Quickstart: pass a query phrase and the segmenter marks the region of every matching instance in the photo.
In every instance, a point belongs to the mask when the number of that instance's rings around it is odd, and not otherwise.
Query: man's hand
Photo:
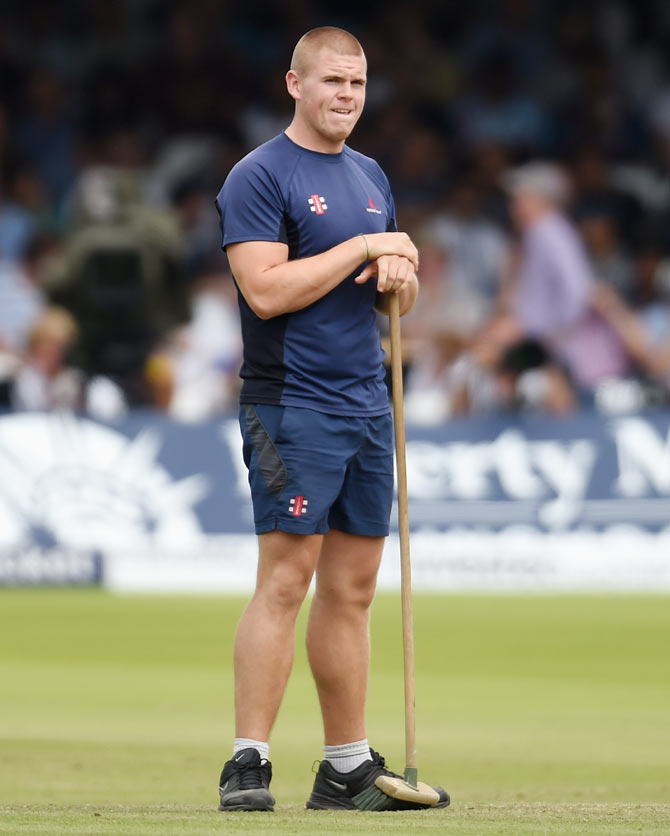
[[[361,284],[376,276],[378,294],[375,306],[376,310],[381,313],[388,313],[390,293],[399,295],[400,315],[405,315],[413,306],[418,294],[418,281],[413,264],[409,259],[398,256],[382,256],[370,263],[354,281]]]
[[[367,260],[374,261],[383,256],[400,256],[409,260],[412,264],[415,271],[419,269],[419,255],[417,249],[407,234],[403,232],[387,232],[370,234],[366,233],[360,236],[365,243],[367,252],[366,256]]]
[[[377,289],[379,293],[400,293],[406,288],[417,281],[413,262],[406,257],[394,255],[382,255],[366,266],[359,276],[355,278],[355,282],[361,284],[376,276],[377,282]]]

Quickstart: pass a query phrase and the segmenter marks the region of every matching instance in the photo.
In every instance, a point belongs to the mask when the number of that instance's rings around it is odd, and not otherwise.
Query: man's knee
[[[317,571],[317,597],[321,603],[331,608],[345,610],[352,613],[358,610],[368,610],[372,602],[376,589],[377,576],[384,543],[383,538],[371,538],[349,535],[337,530],[331,530],[325,539]]]
[[[376,589],[376,571],[367,575],[359,575],[354,578],[343,578],[322,583],[317,582],[317,595],[322,603],[328,606],[341,611],[348,610],[368,610],[373,602]]]
[[[308,590],[313,575],[320,544],[308,537],[283,535],[283,532],[274,532],[262,543],[259,565],[256,593],[265,600],[267,604],[284,612],[299,609]]]
[[[279,609],[284,612],[290,610],[297,610],[302,603],[309,588],[312,572],[303,566],[287,565],[280,565],[275,567],[271,573],[267,573],[263,581],[257,588],[257,593],[265,599],[268,604]]]

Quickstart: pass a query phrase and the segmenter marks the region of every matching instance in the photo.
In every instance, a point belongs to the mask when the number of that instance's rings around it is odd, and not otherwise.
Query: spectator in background
[[[49,212],[46,192],[34,169],[24,161],[12,143],[12,128],[7,109],[0,99],[0,259],[19,260],[25,246],[35,231],[37,223],[44,221]]]
[[[546,70],[551,58],[551,48],[546,25],[546,9],[543,4],[530,0],[499,0],[490,6],[486,15],[474,15],[470,30],[464,39],[460,48],[465,64],[471,66],[495,49],[502,50],[509,56],[518,77],[529,85],[535,85]]]
[[[246,102],[240,114],[240,125],[247,147],[256,147],[272,138],[285,129],[286,125],[290,123],[292,113],[287,101],[284,79],[278,74],[265,84],[256,97]]]
[[[32,165],[19,163],[15,163],[6,177],[4,195],[0,190],[0,256],[10,260],[20,260],[26,247],[34,236],[41,230],[52,230],[58,228],[57,216],[51,205],[47,191]]]
[[[464,340],[476,333],[489,318],[493,304],[492,298],[477,285],[477,272],[468,270],[469,264],[460,260],[456,241],[450,242],[447,236],[430,226],[417,236],[421,249],[422,286],[422,302],[418,301],[407,318],[404,328],[406,335],[429,340],[449,334],[458,335]]]
[[[641,204],[633,195],[621,190],[613,183],[611,168],[608,164],[604,149],[592,145],[580,149],[571,162],[570,171],[572,186],[571,211],[576,218],[593,217],[606,217],[610,219],[620,246],[629,249],[638,246],[643,232],[644,217]]]
[[[664,252],[670,251],[670,25],[664,2],[537,3],[532,0],[499,0],[495,3],[391,5],[380,18],[375,5],[346,8],[374,52],[375,75],[369,79],[366,107],[375,115],[357,134],[357,149],[381,161],[395,187],[398,215],[404,224],[423,223],[433,214],[446,239],[438,242],[449,279],[448,298],[461,280],[470,292],[497,258],[486,224],[508,233],[507,196],[498,185],[502,171],[542,152],[568,161],[575,186],[571,212],[586,243],[591,273],[617,288],[638,318],[658,305],[643,277],[660,257],[645,248],[652,236]],[[0,258],[18,260],[38,229],[63,229],[70,240],[78,220],[67,211],[74,204],[72,184],[94,164],[133,167],[138,177],[147,179],[142,198],[165,208],[174,196],[187,248],[182,287],[198,279],[219,242],[208,237],[217,219],[204,204],[236,161],[286,119],[283,86],[266,87],[265,79],[283,77],[270,69],[307,14],[316,23],[327,11],[325,2],[292,4],[280,10],[269,0],[244,5],[182,0],[169,3],[118,3],[38,0],[0,13]],[[417,355],[414,384],[432,355],[451,378],[454,351],[501,362],[506,350],[483,351],[478,336],[443,340]],[[154,328],[152,304],[140,331],[154,330],[138,366],[174,328],[174,320]],[[6,295],[0,301],[0,330],[25,331],[24,313],[14,326]],[[589,314],[604,327],[624,338],[604,309]],[[512,365],[542,356],[529,350],[511,353]],[[80,336],[90,328],[91,318],[79,311]],[[470,408],[478,409],[487,399],[475,397]],[[663,318],[652,314],[654,334]],[[15,298],[12,278],[3,287]],[[631,265],[642,277],[631,283]],[[112,362],[123,362],[121,344]],[[132,401],[146,403],[136,389]],[[0,275],[11,271],[3,260]],[[112,313],[105,321],[124,321]]]
[[[466,144],[480,145],[494,143],[528,153],[541,153],[549,150],[550,128],[546,114],[540,103],[521,89],[512,57],[504,48],[496,47],[483,57],[474,69],[472,91],[463,96],[456,110],[456,120],[460,135]]]
[[[189,322],[175,331],[164,344],[149,360],[148,374],[153,394],[153,404],[166,411],[175,419],[189,422],[207,419],[232,409],[237,401],[239,386],[239,369],[241,362],[241,347],[237,293],[230,271],[214,265],[199,276],[193,283],[191,301],[192,318]]]
[[[215,248],[220,235],[217,214],[212,212],[211,194],[206,184],[198,178],[190,178],[175,185],[171,196],[172,204],[181,232],[184,244],[185,262],[189,275],[195,278],[202,275],[208,260]]]
[[[625,157],[635,157],[647,140],[644,122],[634,103],[627,99],[621,86],[616,80],[614,63],[594,38],[592,33],[587,32],[586,37],[570,57],[570,72],[573,76],[574,88],[558,108],[557,121],[561,128],[561,145],[570,153],[576,153],[579,149],[594,143],[610,158]]]
[[[75,320],[66,310],[57,306],[48,306],[31,326],[26,348],[20,359],[16,359],[9,374],[3,375],[3,362],[0,354],[0,406],[9,406],[18,411],[48,411],[55,410],[82,411],[100,420],[113,421],[123,416],[127,410],[127,404],[122,391],[112,380],[103,376],[87,377],[82,370],[72,365],[70,357],[78,337],[79,329]]]
[[[482,190],[473,176],[467,174],[461,176],[449,190],[447,199],[422,226],[419,236],[429,246],[440,248],[449,258],[449,281],[452,293],[457,292],[466,293],[473,299],[479,320],[478,325],[491,313],[500,292],[503,268],[508,256],[509,245],[507,237],[499,226],[487,218],[482,209]],[[422,263],[422,281],[425,276],[425,267]]]
[[[619,336],[649,383],[646,400],[650,402],[667,402],[670,397],[670,259],[663,257],[659,250],[649,247],[638,259],[638,308],[634,309],[611,287],[603,283],[597,285],[593,301],[594,306],[607,320]]]
[[[444,185],[448,178],[448,147],[440,135],[425,126],[405,130],[399,144],[395,149],[396,163],[393,169],[393,177],[395,200],[406,224],[413,226],[422,221],[433,211],[444,191]]]
[[[643,367],[648,374],[662,385],[665,391],[665,401],[670,395],[670,258],[659,253],[650,272],[649,290],[639,312],[646,334],[648,348]]]
[[[26,356],[14,379],[11,396],[13,407],[18,410],[39,411],[57,409],[77,410],[83,405],[83,378],[80,372],[67,364],[67,356],[77,336],[78,328],[72,316],[62,308],[50,307],[37,320],[30,331]]]
[[[542,344],[533,338],[522,338],[514,320],[508,317],[493,317],[476,336],[468,350],[459,357],[449,370],[448,383],[450,411],[453,416],[520,410],[526,410],[559,415],[566,414],[575,408],[576,402],[572,386],[565,372],[549,354]]]
[[[19,60],[16,50],[14,32],[10,30],[9,19],[16,16],[4,9],[0,9],[0,79],[2,79],[2,89],[0,99],[0,162],[4,163],[5,147],[3,132],[6,127],[6,112],[12,112],[16,109],[20,96],[22,77],[24,66],[23,62]]]
[[[245,86],[241,76],[245,71],[243,59],[238,58],[234,41],[223,46],[221,42],[221,30],[211,26],[208,16],[214,13],[202,4],[180,2],[173,4],[158,4],[156,11],[158,17],[164,15],[162,36],[158,41],[158,52],[145,67],[140,82],[142,86],[142,107],[150,107],[165,132],[172,135],[179,134],[225,133],[227,119],[233,124],[242,107]]]
[[[578,227],[586,247],[593,274],[617,291],[618,294],[627,299],[631,299],[633,294],[634,274],[633,262],[621,245],[621,239],[614,219],[609,214],[595,210],[580,213]]]
[[[21,260],[17,263],[4,259],[0,261],[0,347],[16,356],[20,356],[27,346],[28,334],[45,307],[45,298],[41,282],[42,270],[46,261],[58,251],[59,239],[45,233],[36,237],[29,243]]]
[[[576,406],[575,394],[566,373],[550,354],[542,343],[532,338],[528,338],[507,347],[499,358],[495,368],[495,377],[497,381],[497,388],[504,396],[500,405],[512,409],[539,411],[557,415],[564,415],[574,410]]]
[[[0,185],[0,258],[12,262],[20,258],[27,242],[30,238],[34,230],[34,222],[29,212],[22,207],[17,205],[9,196],[8,181]]]
[[[406,317],[403,328],[405,357],[411,368],[406,387],[405,409],[409,419],[419,423],[438,423],[446,419],[451,412],[449,384],[451,364],[468,346],[471,339],[488,316],[488,300],[479,294],[453,256],[444,237],[436,234],[430,228],[422,232],[418,244],[421,254],[421,293],[413,309]]]
[[[154,209],[144,202],[138,172],[127,168],[89,168],[80,179],[73,204],[77,226],[66,240],[62,257],[50,272],[47,290],[52,301],[68,309],[80,325],[75,354],[78,365],[90,376],[105,376],[122,388],[129,405],[142,405],[151,402],[145,374],[147,360],[158,343],[179,324],[188,319],[188,292],[181,232],[174,214]]]
[[[75,147],[76,143],[75,123],[70,113],[63,83],[53,74],[42,68],[36,68],[28,79],[26,93],[23,103],[24,111],[17,125],[17,135],[21,148],[35,168],[49,192],[51,199],[57,204],[62,203],[73,183],[76,175]]]
[[[512,217],[521,234],[518,266],[509,291],[509,312],[517,323],[522,339],[531,338],[541,341],[556,360],[565,365],[575,384],[584,394],[592,393],[598,382],[607,378],[624,375],[628,368],[628,358],[620,340],[606,321],[590,307],[595,278],[576,230],[562,213],[569,196],[569,184],[561,169],[551,164],[538,162],[526,164],[508,173],[505,184],[510,196]]]
[[[479,204],[482,217],[487,219],[494,224],[508,236],[510,222],[507,196],[502,186],[503,175],[511,166],[511,155],[509,150],[496,143],[488,143],[470,150],[472,177],[472,182],[479,194]]]

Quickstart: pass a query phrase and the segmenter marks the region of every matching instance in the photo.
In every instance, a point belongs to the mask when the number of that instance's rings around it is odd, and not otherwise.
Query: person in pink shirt
[[[509,312],[517,322],[522,337],[537,339],[545,345],[557,360],[565,366],[577,388],[583,392],[592,392],[601,380],[624,376],[629,368],[629,357],[620,338],[592,304],[596,278],[591,269],[583,243],[564,211],[569,195],[569,183],[562,170],[551,163],[531,162],[511,171],[505,176],[504,185],[509,196],[511,216],[520,233],[520,243],[516,267],[507,298]]]

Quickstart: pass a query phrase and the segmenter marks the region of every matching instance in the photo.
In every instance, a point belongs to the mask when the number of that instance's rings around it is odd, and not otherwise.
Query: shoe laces
[[[239,789],[245,790],[258,788],[265,785],[265,774],[267,771],[268,761],[264,760],[259,764],[244,764],[236,766],[239,774]]]
[[[392,777],[402,777],[385,767],[385,758],[377,752],[371,748],[370,751],[373,761],[382,771],[385,774]]]

